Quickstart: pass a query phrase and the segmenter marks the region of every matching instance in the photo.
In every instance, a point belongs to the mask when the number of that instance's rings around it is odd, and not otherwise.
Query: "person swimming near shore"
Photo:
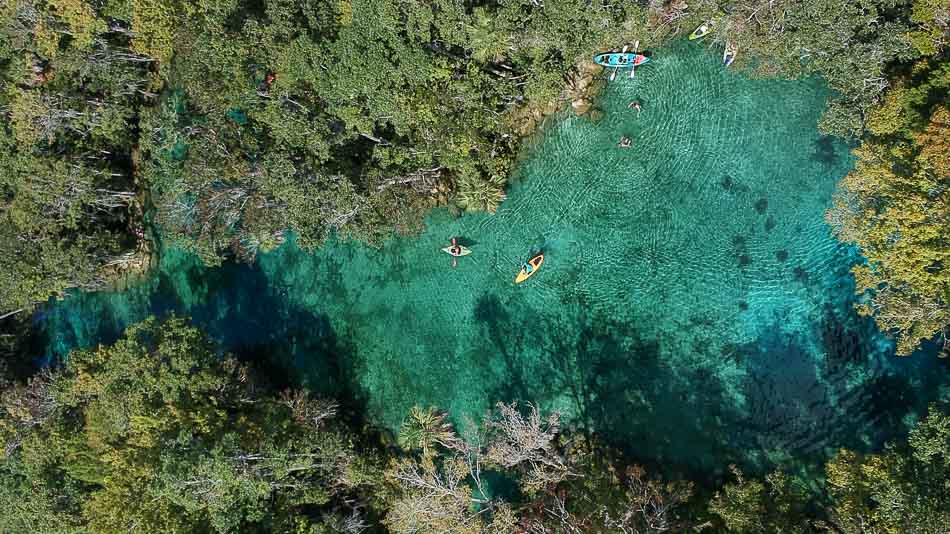
[[[639,115],[641,111],[641,104],[639,100],[635,100],[630,102],[628,106],[629,109],[635,109]]]
[[[621,148],[628,148],[632,146],[632,141],[629,137],[625,136],[623,136],[620,140],[617,146]]]

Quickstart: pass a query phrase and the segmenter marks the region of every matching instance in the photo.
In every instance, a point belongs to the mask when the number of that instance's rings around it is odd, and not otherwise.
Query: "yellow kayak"
[[[529,260],[528,264],[531,270],[529,272],[524,266],[515,278],[515,283],[521,283],[523,282],[532,276],[538,271],[544,260],[544,254],[538,254],[538,255]]]

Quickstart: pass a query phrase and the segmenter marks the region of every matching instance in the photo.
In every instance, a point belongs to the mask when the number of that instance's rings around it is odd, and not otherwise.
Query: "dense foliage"
[[[74,352],[63,370],[40,374],[24,385],[6,390],[3,396],[4,413],[0,423],[4,457],[0,473],[1,532],[273,532],[280,531],[321,532],[360,513],[361,493],[378,478],[374,455],[356,450],[353,434],[333,419],[335,405],[294,390],[277,395],[264,393],[247,369],[232,358],[220,355],[201,332],[174,318],[162,325],[153,320],[134,326],[114,346]]]
[[[868,263],[855,268],[858,290],[867,294],[861,310],[873,315],[882,329],[897,332],[899,354],[910,354],[920,343],[936,337],[943,345],[944,351],[950,351],[950,108],[947,104],[950,93],[950,63],[922,59],[904,77],[897,78],[881,104],[873,109],[868,121],[869,136],[856,152],[856,168],[843,180],[830,217],[841,237],[859,246]]]
[[[150,60],[127,50],[128,36],[111,30],[105,22],[94,18],[91,7],[80,2],[51,2],[43,9],[24,2],[4,2],[0,9],[0,120],[0,262],[0,302],[5,313],[73,287],[94,288],[107,277],[108,268],[134,259],[135,229],[128,224],[136,189],[128,158],[137,138],[129,133],[137,104],[148,94],[147,65]],[[45,15],[56,8],[63,14],[59,19]]]
[[[411,410],[398,434],[397,446],[385,447],[376,431],[343,424],[334,403],[297,390],[274,391],[230,355],[220,353],[205,335],[181,319],[152,320],[133,326],[113,346],[74,352],[62,369],[44,371],[27,382],[5,388],[0,414],[0,532],[98,533],[143,532],[244,532],[355,533],[373,531],[400,533],[641,533],[682,532],[694,529],[736,533],[841,532],[939,533],[950,521],[950,412],[936,404],[904,442],[875,455],[842,450],[827,465],[826,486],[817,489],[778,471],[762,479],[746,477],[733,465],[734,476],[716,492],[677,478],[667,479],[622,459],[591,436],[564,433],[557,413],[543,414],[531,404],[501,404],[479,421],[467,421],[460,433],[444,413],[432,408]]]

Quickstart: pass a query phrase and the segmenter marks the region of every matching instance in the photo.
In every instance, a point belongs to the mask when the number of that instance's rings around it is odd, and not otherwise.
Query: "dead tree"
[[[573,474],[563,457],[557,449],[556,439],[560,429],[559,424],[560,416],[559,412],[552,412],[546,419],[542,419],[541,415],[534,405],[528,403],[529,413],[524,417],[517,408],[517,403],[508,404],[498,403],[497,414],[487,422],[490,438],[487,455],[488,459],[501,466],[508,468],[521,466],[527,471],[523,483],[526,490],[535,491],[558,483]]]

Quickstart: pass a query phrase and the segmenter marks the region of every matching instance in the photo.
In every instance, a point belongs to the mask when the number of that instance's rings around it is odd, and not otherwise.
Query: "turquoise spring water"
[[[421,236],[392,239],[379,250],[333,240],[311,255],[290,244],[260,258],[254,267],[232,264],[210,270],[183,253],[168,250],[154,275],[125,291],[75,294],[37,314],[46,357],[60,357],[73,347],[113,341],[125,326],[151,314],[188,314],[232,351],[279,368],[317,390],[351,399],[373,422],[395,429],[412,404],[437,405],[457,416],[481,414],[495,402],[519,399],[564,412],[573,426],[591,429],[639,459],[714,475],[733,462],[755,469],[792,464],[792,458],[821,459],[838,447],[874,448],[904,431],[930,399],[950,396],[947,365],[925,354],[899,360],[872,321],[854,314],[850,266],[861,258],[835,240],[823,219],[836,183],[852,166],[848,149],[841,141],[818,134],[816,124],[828,95],[820,81],[755,81],[721,67],[716,56],[683,44],[662,50],[633,80],[618,76],[601,97],[602,120],[565,116],[530,144],[499,212],[455,217],[442,208],[431,213]],[[512,283],[520,263],[539,250],[547,256],[541,270],[523,285]],[[454,268],[440,249],[454,235],[474,251]],[[633,98],[643,102],[642,115],[626,107]],[[617,148],[621,135],[633,139],[632,149]]]

